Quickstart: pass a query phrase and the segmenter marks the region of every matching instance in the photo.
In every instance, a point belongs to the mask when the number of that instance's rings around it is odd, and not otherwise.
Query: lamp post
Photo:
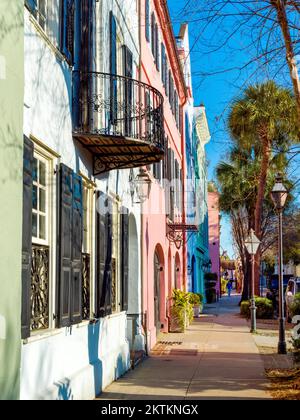
[[[278,255],[279,277],[279,335],[278,350],[278,354],[287,354],[287,347],[285,337],[285,327],[284,304],[283,275],[283,236],[282,232],[283,218],[283,211],[288,196],[288,192],[282,182],[282,178],[279,174],[276,178],[276,182],[271,193],[271,197],[278,215]]]
[[[251,280],[251,304],[250,308],[251,312],[251,333],[255,333],[256,331],[256,316],[255,293],[255,256],[257,252],[260,245],[260,242],[258,238],[257,238],[253,229],[251,229],[250,232],[249,236],[246,240],[245,242],[245,246],[248,252],[251,256],[251,265],[252,269]]]

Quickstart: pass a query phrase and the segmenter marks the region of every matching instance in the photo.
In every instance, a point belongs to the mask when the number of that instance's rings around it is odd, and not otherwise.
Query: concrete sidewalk
[[[134,370],[130,372],[107,388],[100,398],[106,400],[114,399],[127,400],[143,399],[150,400],[161,399],[165,400],[190,399],[231,399],[272,399],[267,390],[269,383],[265,376],[264,365],[254,340],[250,333],[246,321],[238,316],[239,309],[238,305],[239,297],[235,296],[230,298],[224,297],[220,303],[208,306],[201,318],[196,320],[184,334],[163,334],[150,357]]]

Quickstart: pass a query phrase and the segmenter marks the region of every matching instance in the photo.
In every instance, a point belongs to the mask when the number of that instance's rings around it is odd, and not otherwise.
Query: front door
[[[160,262],[157,253],[155,253],[154,262],[154,310],[155,324],[157,331],[158,335],[161,329],[160,314],[160,278],[161,274],[160,267]]]

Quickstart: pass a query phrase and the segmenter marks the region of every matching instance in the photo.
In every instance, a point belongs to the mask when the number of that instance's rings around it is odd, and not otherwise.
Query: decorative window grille
[[[33,245],[32,250],[31,280],[31,323],[30,327],[31,331],[41,330],[49,328],[49,247],[43,246]]]

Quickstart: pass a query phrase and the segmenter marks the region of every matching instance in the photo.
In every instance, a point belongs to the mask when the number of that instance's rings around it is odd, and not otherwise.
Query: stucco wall
[[[184,246],[178,251],[174,244],[169,242],[166,229],[167,225],[165,197],[165,190],[157,180],[153,179],[150,197],[143,207],[142,225],[143,267],[143,299],[144,311],[147,315],[148,348],[152,348],[155,344],[157,339],[157,331],[154,322],[155,318],[154,297],[154,260],[155,250],[159,250],[160,262],[162,270],[160,274],[160,319],[162,327],[161,331],[168,331],[168,302],[175,284],[175,268],[176,254],[178,254],[180,270],[178,273],[178,287],[184,288],[186,280],[184,272],[185,254]],[[142,59],[141,68],[141,78],[142,82],[149,84],[155,88],[163,95],[164,101],[164,122],[165,134],[169,140],[168,147],[172,148],[182,170],[185,170],[183,157],[184,149],[181,134],[177,126],[165,89],[162,82],[161,71],[157,70],[150,44],[146,39],[145,34],[145,1],[141,0],[141,55]],[[154,1],[150,1],[151,12],[155,13],[156,21],[158,25],[159,35],[159,43],[164,42],[166,46],[166,41],[169,35],[166,27],[161,26],[155,3]],[[175,72],[177,75],[180,69],[172,67],[172,61],[168,49],[167,51],[169,67],[175,80]],[[161,55],[159,59],[161,63]]]
[[[208,204],[209,226],[209,248],[210,256],[212,263],[211,273],[217,273],[220,278],[220,222],[219,199],[219,194],[216,192],[208,192]]]
[[[18,0],[1,0],[0,5],[1,22],[0,27],[0,191],[1,195],[0,216],[0,276],[1,282],[0,305],[0,400],[17,399],[19,395],[20,346],[21,318],[21,257],[22,217],[22,190],[23,134],[22,116],[23,108],[23,6],[24,1]]]
[[[95,182],[98,189],[120,198],[122,205],[128,208],[136,230],[135,277],[130,279],[134,286],[134,295],[128,295],[135,312],[141,313],[140,236],[141,225],[140,218],[140,205],[134,204],[130,193],[129,170],[116,171],[96,179],[92,176],[92,156],[72,139],[71,96],[71,70],[56,47],[55,37],[47,38],[40,30],[25,8],[25,82],[24,131],[27,136],[33,136],[60,156],[55,162],[62,162],[78,173],[80,171]],[[76,327],[57,330],[52,320],[50,330],[42,334],[36,333],[22,345],[21,385],[21,399],[91,399],[114,380],[124,373],[130,366],[127,332],[128,328],[126,314],[122,312],[101,320],[95,324],[83,323]],[[55,259],[56,237],[55,202],[54,196],[53,221],[51,229],[52,265],[50,309],[55,306]],[[129,31],[122,17],[122,13],[129,14],[118,6],[118,2],[105,2],[113,8],[124,31],[124,42],[135,43],[135,61],[137,61],[138,42]],[[103,23],[97,30],[108,31],[107,18],[109,10],[100,9],[100,3],[96,2],[98,16],[97,23],[103,18]],[[138,336],[139,345],[143,346],[143,338]],[[137,333],[142,336],[141,328],[137,328]],[[102,55],[102,59],[107,61],[108,57]],[[108,53],[108,47],[102,50]]]

